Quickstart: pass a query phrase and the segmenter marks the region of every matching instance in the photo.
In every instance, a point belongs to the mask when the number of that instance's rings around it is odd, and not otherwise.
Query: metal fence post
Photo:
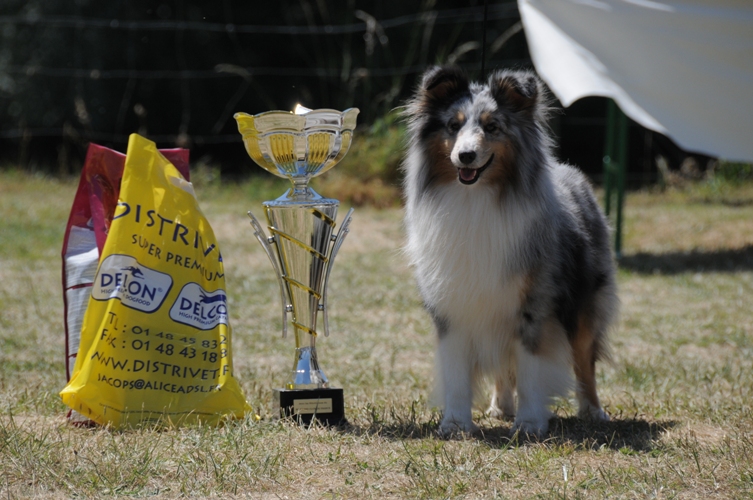
[[[608,218],[611,214],[611,206],[613,183],[613,161],[614,155],[615,121],[614,116],[616,112],[616,107],[614,101],[610,100],[607,105],[605,152],[603,159],[605,200],[604,201],[605,214]]]
[[[628,124],[627,116],[621,111],[613,100],[609,100],[607,107],[607,121],[605,147],[605,154],[603,159],[605,200],[605,213],[608,218],[612,219],[613,205],[614,200],[614,227],[615,235],[614,248],[617,258],[621,258],[623,223],[623,211],[627,164]]]

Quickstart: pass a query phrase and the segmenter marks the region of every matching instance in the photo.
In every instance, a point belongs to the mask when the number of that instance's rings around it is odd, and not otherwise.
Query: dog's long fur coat
[[[438,333],[437,362],[444,410],[440,433],[479,430],[472,421],[471,406],[476,383],[484,376],[492,377],[496,385],[489,412],[498,417],[515,415],[514,429],[539,435],[547,431],[552,396],[565,395],[572,387],[574,370],[580,417],[607,419],[596,393],[594,363],[607,354],[606,332],[616,315],[618,303],[607,225],[585,177],[577,170],[554,160],[546,127],[547,104],[544,86],[531,72],[497,71],[483,84],[471,83],[458,68],[436,67],[427,70],[406,110],[410,140],[404,164],[406,209],[407,251],[414,269],[420,293]]]

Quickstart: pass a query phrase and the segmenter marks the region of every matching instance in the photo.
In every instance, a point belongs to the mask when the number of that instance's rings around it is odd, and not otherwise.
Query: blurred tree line
[[[86,142],[92,141],[123,150],[129,133],[140,132],[164,147],[180,146],[221,157],[239,138],[232,114],[237,111],[255,113],[273,109],[292,109],[298,101],[309,107],[360,108],[359,123],[370,124],[402,103],[409,96],[419,74],[431,63],[461,64],[473,77],[480,77],[483,1],[429,0],[386,2],[375,0],[279,0],[275,2],[224,0],[214,1],[178,0],[159,2],[141,0],[106,2],[83,0],[4,0],[0,6],[0,137],[3,162],[29,164],[66,173],[75,170]],[[530,65],[515,1],[491,2],[488,8],[486,67]]]

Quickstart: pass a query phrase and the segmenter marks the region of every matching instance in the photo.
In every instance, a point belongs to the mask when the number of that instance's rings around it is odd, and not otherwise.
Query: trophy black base
[[[344,413],[344,400],[342,388],[317,388],[313,389],[274,389],[275,398],[279,405],[280,416],[284,418],[288,417],[304,425],[310,425],[314,419],[327,426],[339,426],[347,423]]]

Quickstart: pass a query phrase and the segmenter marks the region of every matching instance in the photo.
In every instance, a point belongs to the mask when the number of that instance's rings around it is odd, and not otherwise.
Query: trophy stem
[[[292,375],[285,387],[293,389],[327,388],[328,380],[320,366],[316,353],[317,319],[319,311],[325,312],[326,276],[331,266],[336,240],[333,235],[339,201],[323,198],[307,187],[305,182],[295,182],[293,192],[296,188],[305,189],[313,199],[296,201],[290,193],[282,199],[264,202],[269,231],[273,234],[274,247],[277,253],[280,274],[290,306],[291,323],[294,328],[296,352]]]
[[[313,191],[308,187],[308,183],[309,179],[306,177],[295,177],[291,179],[293,186],[291,196],[288,197],[293,200],[300,201],[307,200],[312,198]]]
[[[288,383],[286,389],[292,389],[324,388],[328,387],[328,380],[326,376],[319,366],[315,345],[314,347],[315,339],[312,335],[311,344],[313,345],[296,349],[296,357],[292,382]]]

